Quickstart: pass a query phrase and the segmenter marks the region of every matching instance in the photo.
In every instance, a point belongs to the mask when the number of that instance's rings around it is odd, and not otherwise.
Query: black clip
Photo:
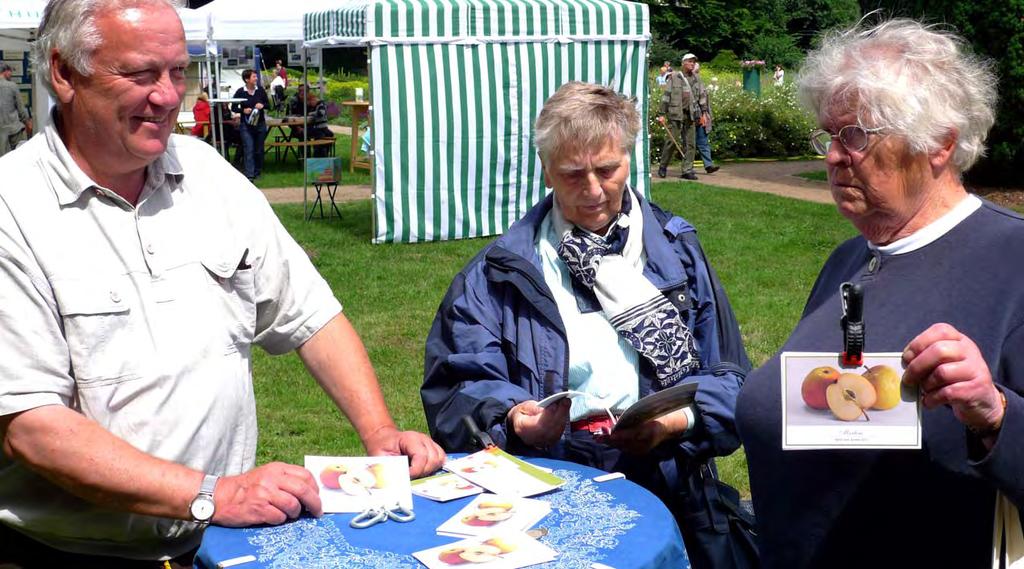
[[[470,434],[471,438],[477,442],[483,449],[491,448],[496,446],[490,436],[485,432],[479,429],[472,416],[467,414],[462,417],[462,420]]]
[[[863,351],[865,339],[865,328],[863,320],[863,298],[864,294],[862,285],[849,282],[843,282],[840,287],[843,315],[841,319],[841,327],[843,331],[843,337],[844,349],[841,355],[841,362],[843,366],[863,366]]]

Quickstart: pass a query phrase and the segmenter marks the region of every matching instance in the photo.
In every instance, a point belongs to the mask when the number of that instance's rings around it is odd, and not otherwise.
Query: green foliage
[[[659,68],[666,61],[670,62],[673,68],[678,68],[682,57],[685,53],[664,39],[659,33],[652,31],[652,37],[648,51],[649,61],[652,67]]]
[[[718,159],[804,156],[810,153],[808,135],[815,125],[813,119],[797,102],[794,85],[789,83],[777,88],[770,82],[770,74],[762,74],[762,97],[756,97],[735,84],[741,79],[738,72],[721,72],[702,65],[702,79],[710,86],[717,77],[719,88],[710,96],[714,118],[712,131],[709,136],[713,158]],[[649,132],[652,164],[658,162],[666,136],[665,129],[656,121],[663,90],[652,83],[651,88]]]
[[[715,56],[707,65],[707,67],[712,67],[719,71],[728,72],[740,72],[741,68],[739,59],[733,50],[720,50]]]
[[[970,2],[954,0],[863,0],[862,5],[865,11],[879,9],[884,13],[942,23],[952,28],[968,40],[976,52],[994,60],[999,81],[999,97],[996,122],[988,138],[989,154],[968,173],[968,179],[974,183],[1020,186],[1020,173],[1024,168],[1024,116],[1020,111],[1024,106],[1024,0],[977,0]]]
[[[853,23],[861,16],[857,0],[709,0],[698,2],[679,0],[642,0],[650,6],[652,33],[657,34],[662,42],[671,44],[683,51],[695,52],[704,62],[723,50],[731,50],[745,59],[764,59],[773,64],[780,63],[786,66],[792,66],[799,62],[804,51],[810,47],[818,32],[836,25]],[[651,60],[660,64],[663,59]]]
[[[752,53],[757,55],[767,63],[770,68],[777,64],[787,67],[796,67],[803,58],[804,52],[797,45],[793,36],[783,33],[773,35],[761,35],[754,39],[750,49]]]
[[[337,81],[330,79],[327,81],[325,99],[329,101],[337,102],[354,100],[356,95],[356,88],[362,88],[365,97],[369,97],[369,82],[364,78],[363,80],[347,81]]]

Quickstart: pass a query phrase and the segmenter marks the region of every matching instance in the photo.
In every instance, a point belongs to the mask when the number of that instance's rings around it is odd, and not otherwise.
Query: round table
[[[589,569],[602,566],[617,569],[664,568],[690,568],[679,530],[671,514],[658,498],[643,488],[624,479],[596,483],[592,478],[605,473],[593,468],[557,460],[530,458],[532,464],[551,469],[567,482],[560,489],[534,498],[550,502],[552,512],[537,524],[549,532],[540,540],[560,554],[554,561],[533,567],[568,569]],[[213,526],[206,529],[196,560],[196,568],[216,569],[218,562],[247,555],[255,556],[257,561],[238,565],[239,569],[271,568],[280,569],[406,569],[423,567],[411,553],[455,542],[458,538],[435,535],[436,528],[462,508],[472,497],[441,503],[413,495],[416,520],[406,523],[389,521],[359,531],[348,526],[354,514],[328,514],[319,519],[304,517],[280,526],[238,529]]]

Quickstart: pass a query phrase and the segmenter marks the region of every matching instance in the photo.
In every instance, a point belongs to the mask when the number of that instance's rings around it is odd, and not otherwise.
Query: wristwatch
[[[214,514],[215,506],[213,496],[218,477],[219,476],[207,474],[203,480],[199,492],[190,504],[189,509],[193,522],[203,525],[209,524]]]

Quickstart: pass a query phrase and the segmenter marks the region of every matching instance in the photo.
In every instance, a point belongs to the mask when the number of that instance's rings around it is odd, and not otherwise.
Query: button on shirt
[[[307,257],[281,225],[263,196],[209,146],[191,137],[172,135],[165,153],[148,167],[145,185],[136,207],[92,181],[73,161],[51,122],[41,135],[0,160],[5,182],[0,187],[0,416],[48,405],[63,405],[77,411],[144,452],[211,474],[232,475],[254,468],[257,431],[251,368],[252,343],[276,355],[295,349],[341,311],[341,306]],[[178,555],[199,543],[191,522],[111,512],[82,501],[5,456],[0,456],[0,520],[54,547],[77,552],[146,558]]]

